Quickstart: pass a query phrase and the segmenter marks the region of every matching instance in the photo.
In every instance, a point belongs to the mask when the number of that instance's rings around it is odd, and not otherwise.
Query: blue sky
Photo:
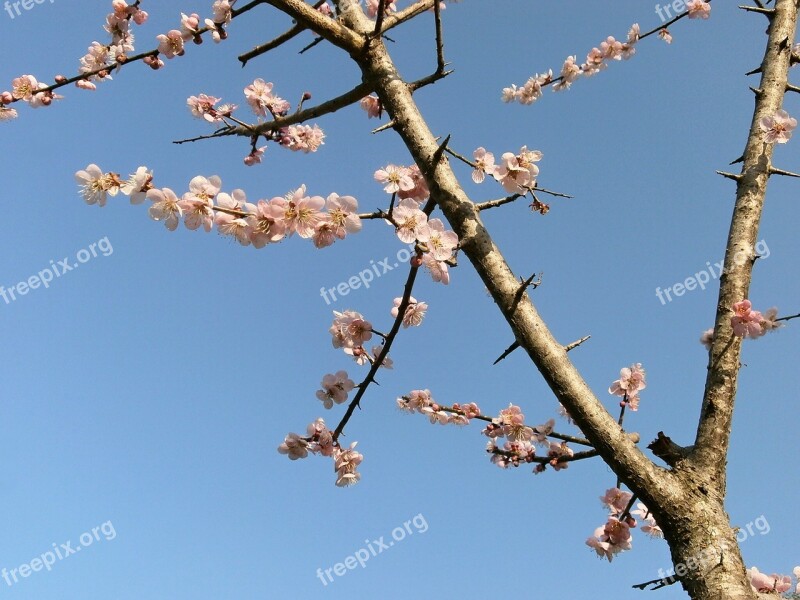
[[[102,209],[82,203],[72,176],[91,162],[125,175],[143,164],[154,169],[157,185],[184,191],[192,176],[220,174],[225,191],[242,187],[251,199],[282,195],[304,182],[312,194],[352,194],[367,211],[388,200],[371,174],[389,162],[408,163],[408,155],[392,132],[371,135],[376,123],[355,106],[317,121],[328,135],[320,152],[307,156],[269,147],[262,165],[245,168],[246,139],[175,145],[170,141],[210,131],[185,108],[186,97],[203,92],[246,106],[241,89],[258,76],[275,83],[276,92],[294,103],[306,89],[317,102],[347,90],[360,80],[345,55],[324,45],[298,56],[310,33],[240,69],[236,55],[286,29],[289,19],[265,6],[233,24],[227,42],[193,47],[158,72],[131,64],[93,93],[67,88],[64,100],[1,125],[3,199],[1,284],[7,288],[92,245],[105,250],[52,282],[0,307],[2,405],[0,498],[5,512],[0,565],[10,570],[97,529],[88,546],[11,586],[0,581],[2,596],[15,599],[371,598],[528,596],[641,598],[631,587],[670,566],[667,546],[635,532],[634,549],[608,565],[583,544],[605,517],[598,498],[616,479],[600,460],[576,463],[566,471],[533,476],[528,468],[502,471],[489,463],[480,427],[439,427],[395,409],[397,395],[427,387],[441,403],[476,401],[489,414],[518,403],[532,425],[553,417],[558,405],[523,352],[490,366],[513,337],[465,259],[446,288],[422,276],[413,294],[431,306],[422,327],[402,331],[392,352],[396,368],[383,374],[346,430],[365,456],[360,485],[336,489],[330,460],[318,457],[292,463],[275,451],[284,436],[321,416],[334,425],[344,410],[324,411],[314,396],[323,374],[346,368],[354,379],[363,372],[330,345],[331,310],[356,309],[385,331],[405,276],[398,268],[329,307],[319,293],[403,248],[388,226],[371,221],[360,234],[321,251],[297,238],[257,251],[211,233],[167,230],[121,196]],[[531,214],[525,203],[490,212],[484,218],[515,272],[545,272],[533,301],[564,344],[591,333],[592,339],[571,355],[594,390],[616,412],[606,389],[622,367],[641,361],[649,374],[640,410],[625,422],[648,442],[661,430],[681,444],[693,441],[707,357],[697,338],[713,321],[717,289],[695,290],[662,305],[655,294],[722,259],[734,195],[733,184],[713,173],[741,154],[754,105],[745,72],[761,63],[765,20],[719,2],[707,22],[683,21],[672,28],[674,43],[644,39],[634,58],[528,107],[500,103],[500,89],[590,50],[608,35],[623,37],[633,21],[646,30],[660,23],[651,2],[529,2],[449,4],[444,14],[446,54],[456,73],[415,96],[433,131],[465,155],[481,145],[498,155],[524,145],[544,151],[539,184],[575,197],[553,200],[547,217]],[[735,525],[767,521],[742,546],[746,562],[766,572],[791,572],[799,552],[796,511],[787,500],[800,492],[789,461],[800,445],[792,418],[798,395],[796,325],[745,345],[729,467],[728,511]],[[71,75],[92,40],[107,41],[102,26],[109,2],[54,0],[12,17],[0,11],[0,89],[25,72],[47,81],[58,72]],[[794,314],[799,304],[796,182],[772,179],[759,238],[770,254],[756,266],[751,298],[756,307]],[[431,15],[392,32],[391,50],[406,79],[429,73],[435,65]],[[169,9],[145,2],[152,19],[137,32],[137,49],[151,49],[156,35],[177,25],[180,11],[209,15],[209,2],[184,1]],[[404,539],[325,586],[316,570],[330,568],[410,521]],[[503,195],[498,185],[473,186],[465,167],[458,174],[475,201]],[[797,171],[795,140],[776,150],[775,165]],[[672,587],[652,595],[665,599],[686,597]],[[789,97],[785,108],[795,115],[798,100]]]

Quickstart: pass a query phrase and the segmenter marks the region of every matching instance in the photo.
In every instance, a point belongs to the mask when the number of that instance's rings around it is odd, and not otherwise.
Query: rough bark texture
[[[415,103],[412,88],[401,78],[380,36],[373,35],[375,23],[367,19],[356,2],[345,0],[337,2],[339,24],[322,21],[298,0],[266,0],[349,53],[362,70],[364,82],[376,91],[396,130],[428,182],[432,196],[459,237],[462,250],[487,287],[514,334],[557,397],[610,468],[648,506],[665,533],[682,586],[694,600],[751,600],[758,597],[749,585],[735,534],[724,508],[726,460],[739,364],[741,341],[733,336],[730,324],[731,304],[748,297],[753,261],[736,264],[734,257],[741,252],[753,252],[771,166],[772,146],[763,143],[757,122],[782,107],[797,19],[798,0],[779,0],[768,16],[771,23],[752,123],[737,184],[736,202],[727,247],[717,311],[714,342],[710,354],[707,381],[695,446],[684,449],[663,437],[660,446],[669,469],[656,466],[638,448],[596,398],[539,315],[527,294],[518,295],[519,281],[484,226],[472,201],[467,197]],[[422,10],[431,3],[421,3],[412,10]]]

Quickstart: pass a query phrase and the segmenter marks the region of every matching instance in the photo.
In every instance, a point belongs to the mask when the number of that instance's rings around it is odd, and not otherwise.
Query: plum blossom
[[[485,179],[485,174],[494,175],[497,168],[495,164],[495,158],[493,154],[487,151],[482,147],[478,147],[473,153],[473,157],[475,161],[475,168],[472,172],[472,180],[476,183],[482,183]]]
[[[335,318],[329,331],[333,337],[332,339],[333,347],[338,348],[352,349],[357,347],[361,347],[364,343],[372,338],[372,326],[370,322],[364,319],[363,315],[355,311],[347,310],[342,312],[334,311],[333,312]]]
[[[505,190],[511,193],[525,193],[529,187],[535,186],[535,182],[532,178],[531,174],[532,172],[520,157],[510,152],[505,152],[501,158],[501,163],[497,168],[494,174],[495,179],[499,181]],[[538,167],[531,165],[536,171],[538,174]]]
[[[791,590],[791,580],[789,576],[776,574],[769,575],[762,573],[755,567],[747,568],[747,576],[750,581],[752,587],[756,592],[765,593],[782,594]]]
[[[217,226],[218,232],[222,235],[228,235],[233,237],[243,246],[247,246],[251,243],[249,234],[250,230],[249,225],[244,215],[238,215],[233,212],[227,212],[222,210],[218,210],[214,218],[214,222]],[[230,194],[224,193],[220,193],[216,195],[217,207],[231,211],[236,211],[245,212],[241,209],[246,208],[255,207],[251,204],[246,206],[246,196],[244,191],[240,189],[234,189]],[[191,194],[183,197],[187,199],[199,196]]]
[[[409,198],[419,203],[423,201],[430,196],[430,192],[428,188],[427,183],[417,164],[413,164],[407,168],[407,173],[413,183],[413,187],[407,190],[401,188],[397,194],[400,199],[404,199]]]
[[[381,103],[377,95],[371,94],[363,98],[360,102],[360,106],[367,114],[368,118],[380,118],[382,111]]]
[[[442,261],[438,261],[429,253],[425,253],[422,258],[422,266],[428,270],[434,282],[439,282],[448,286],[450,279],[448,265]]]
[[[636,363],[627,368],[620,369],[620,379],[613,382],[609,388],[609,393],[613,395],[624,397],[625,396],[631,397],[635,396],[646,387],[645,376],[645,372],[640,363]]]
[[[333,374],[328,374],[323,377],[321,384],[322,389],[317,391],[316,395],[326,409],[331,409],[334,403],[340,404],[346,401],[348,393],[353,390],[355,386],[354,382],[350,379],[345,371],[341,370]]]
[[[686,4],[688,15],[690,19],[708,19],[710,15],[711,5],[705,0],[688,0]]]
[[[775,114],[761,118],[759,122],[759,127],[763,133],[764,141],[769,144],[774,143],[784,144],[788,142],[792,135],[793,130],[797,127],[797,120],[793,118],[784,110],[778,110]]]
[[[174,231],[177,227],[182,214],[182,210],[179,204],[179,200],[174,191],[169,188],[165,188],[161,189],[153,188],[146,193],[146,198],[153,202],[148,211],[151,218],[157,221],[164,221],[167,230]]]
[[[286,201],[282,198],[275,198],[269,201],[262,200],[258,201],[252,214],[245,218],[248,225],[248,233],[254,248],[262,248],[269,243],[276,243],[286,236],[285,209],[283,205]]]
[[[173,29],[166,34],[161,34],[156,37],[159,42],[158,51],[166,57],[166,58],[171,59],[177,56],[182,56],[184,53],[184,40],[181,32]]]
[[[222,99],[204,94],[200,94],[197,96],[192,96],[187,99],[187,104],[193,116],[203,119],[211,123],[222,122],[224,117],[229,117],[236,108],[236,105],[230,105],[228,104],[217,107],[214,106]]]
[[[327,198],[325,202],[333,233],[339,239],[344,239],[347,234],[352,234],[361,231],[362,227],[361,220],[357,214],[358,204],[357,200],[351,196],[340,196],[336,193],[332,193]]]
[[[246,166],[253,166],[262,162],[262,157],[266,149],[266,146],[263,146],[259,148],[253,148],[250,153],[242,160]]]
[[[384,191],[391,194],[403,190],[408,191],[414,189],[414,182],[407,168],[390,164],[385,167],[374,172],[374,179],[380,183],[385,184]]]
[[[777,320],[778,310],[776,307],[772,307],[764,312],[762,316],[761,326],[764,333],[772,331],[783,326],[783,324]]]
[[[553,91],[561,91],[569,89],[573,83],[577,80],[581,73],[581,68],[577,63],[577,58],[576,54],[571,56],[568,56],[563,65],[560,74],[560,80],[553,85]]]
[[[571,457],[575,454],[572,449],[568,447],[566,442],[562,441],[563,442],[550,442],[550,446],[548,452],[548,456],[550,459],[549,464],[557,471],[568,468],[569,462],[561,460],[566,457]]]
[[[659,38],[663,40],[666,44],[671,44],[673,39],[672,36],[667,28],[663,28],[659,30],[658,34]]]
[[[144,166],[140,166],[134,174],[130,175],[129,179],[121,186],[122,193],[129,196],[131,204],[139,204],[145,200],[147,191],[152,188],[153,173]]]
[[[609,517],[608,522],[603,526],[596,529],[593,535],[587,539],[586,544],[596,552],[600,558],[606,558],[611,562],[616,554],[626,550],[630,550],[632,546],[631,541],[630,529],[628,524],[619,520],[614,517]]]
[[[458,244],[458,237],[453,231],[445,231],[443,222],[439,219],[432,219],[428,221],[429,238],[427,244],[430,253],[435,260],[440,261],[444,261],[450,259]]]
[[[12,88],[11,95],[16,100],[22,100],[30,102],[32,100],[33,96],[41,86],[34,76],[30,75],[22,75],[21,77],[15,78],[12,82]]]
[[[630,513],[634,515],[640,518],[643,522],[639,526],[642,532],[653,538],[663,538],[663,532],[646,506],[642,502],[636,504],[637,508]]]
[[[422,322],[428,307],[428,305],[424,302],[418,302],[413,296],[409,298],[409,303],[405,310],[405,311],[402,321],[404,327],[415,326],[419,326]],[[402,298],[394,298],[394,306],[391,311],[391,315],[396,318],[399,313],[399,308],[402,302]]]
[[[218,24],[225,24],[230,23],[232,16],[232,8],[230,0],[215,0],[212,6],[212,10],[214,22]]]
[[[1,105],[0,106],[0,122],[7,121],[17,118],[18,114],[16,110],[12,108],[7,108]]]
[[[424,390],[413,390],[407,395],[397,398],[397,402],[398,408],[407,412],[420,412],[424,408],[431,406],[433,402],[430,391],[426,389]]]
[[[610,514],[617,516],[621,515],[626,508],[633,495],[632,493],[623,491],[616,487],[612,488],[609,488],[600,499],[603,505],[610,510]]]
[[[498,449],[494,440],[490,440],[487,445],[487,451],[492,455],[490,459],[492,463],[501,468],[517,467],[524,463],[534,462],[535,454],[535,448],[527,441],[506,441],[502,449]]]
[[[284,442],[278,446],[278,452],[282,454],[288,455],[290,460],[296,460],[302,458],[306,458],[308,455],[308,441],[302,438],[297,433],[289,433],[285,438]]]
[[[363,460],[363,455],[353,450],[358,442],[353,442],[348,449],[335,448],[332,455],[335,461],[335,469],[337,473],[337,478],[336,485],[339,487],[347,486],[355,484],[360,480],[361,476],[356,470],[358,466]]]
[[[102,207],[106,204],[107,196],[116,196],[121,187],[121,183],[117,174],[113,173],[103,173],[101,169],[95,164],[90,164],[85,170],[81,170],[75,173],[75,178],[81,190],[82,195],[87,204],[92,205],[96,203]]]
[[[289,102],[277,96],[272,93],[273,83],[267,82],[260,78],[253,80],[253,83],[244,88],[244,93],[248,103],[255,114],[259,116],[266,116],[267,109],[274,116],[283,115],[289,111],[290,107]]]
[[[316,152],[323,143],[325,135],[322,129],[315,125],[311,126],[305,125],[291,125],[281,130],[282,136],[280,142],[282,145],[293,151],[301,151],[305,153]]]
[[[310,197],[306,195],[306,186],[303,184],[296,190],[288,194],[284,203],[285,208],[283,218],[286,228],[287,235],[294,233],[305,239],[310,238],[314,235],[316,227],[325,220],[325,215],[321,212],[326,200],[320,196],[314,196]]]
[[[752,306],[750,301],[746,299],[734,304],[732,308],[734,315],[730,318],[730,323],[733,329],[734,335],[742,337],[759,337],[764,334],[761,324],[763,318],[761,312],[752,310]]]
[[[710,350],[713,342],[714,329],[711,328],[704,331],[701,336],[699,342],[708,350]]]
[[[427,215],[420,209],[415,201],[411,199],[405,199],[400,201],[398,205],[394,210],[392,216],[396,226],[396,232],[398,237],[402,242],[410,244],[416,241],[428,242],[430,234]]]

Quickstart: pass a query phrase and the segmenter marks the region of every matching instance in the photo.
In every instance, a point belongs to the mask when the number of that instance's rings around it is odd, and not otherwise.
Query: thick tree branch
[[[741,338],[734,336],[730,322],[732,305],[748,297],[754,260],[741,261],[739,257],[746,255],[753,257],[769,177],[774,146],[764,142],[759,122],[762,118],[771,116],[782,107],[791,59],[791,48],[795,33],[798,9],[796,0],[784,0],[776,2],[774,16],[771,21],[767,46],[761,69],[760,93],[756,97],[756,105],[744,154],[741,175],[737,182],[736,200],[728,238],[716,314],[713,343],[709,355],[708,373],[692,462],[716,481],[720,495],[724,496],[726,479],[725,470],[741,354]]]

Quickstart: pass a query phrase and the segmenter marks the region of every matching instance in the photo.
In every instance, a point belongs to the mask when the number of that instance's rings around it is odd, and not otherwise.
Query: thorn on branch
[[[512,306],[516,306],[516,305],[521,299],[527,288],[530,286],[534,289],[538,288],[542,281],[541,280],[542,274],[539,275],[539,279],[535,281],[536,273],[533,273],[531,276],[524,280],[520,276],[520,285],[515,293],[515,294]]]
[[[564,347],[565,352],[568,352],[579,346],[591,338],[591,335],[587,335],[565,346]]]
[[[386,130],[391,128],[395,126],[395,122],[393,119],[391,120],[385,124],[373,129],[371,133],[374,134],[379,133]]]
[[[773,8],[769,9],[762,6],[754,6],[740,5],[738,8],[748,12],[752,12],[764,14],[770,21],[774,18],[775,14],[775,9]]]
[[[800,93],[800,87],[787,83],[786,88],[786,92],[791,92]]]
[[[493,363],[494,366],[504,359],[509,355],[515,350],[520,347],[520,343],[518,341],[514,341]]]
[[[716,173],[726,178],[731,179],[738,182],[742,177],[742,175],[740,174],[735,174],[718,170],[717,169]]]
[[[800,178],[800,174],[788,171],[771,166],[770,166],[767,172],[771,175],[780,175],[790,177]]]

